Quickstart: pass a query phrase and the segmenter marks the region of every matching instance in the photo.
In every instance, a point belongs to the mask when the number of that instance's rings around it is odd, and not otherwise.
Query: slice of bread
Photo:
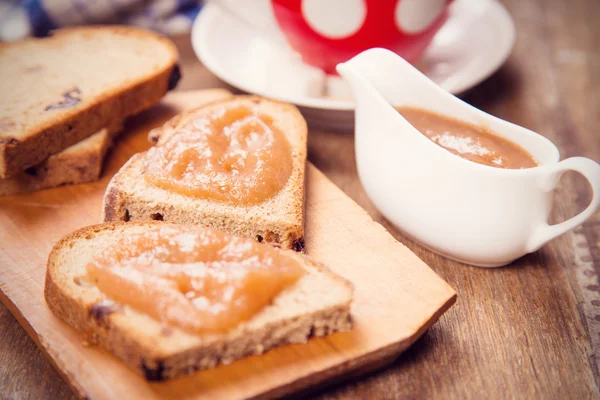
[[[142,221],[159,220],[183,224],[198,224],[210,227],[239,236],[246,237],[300,251],[304,250],[304,184],[307,138],[307,129],[305,121],[295,106],[253,96],[235,96],[179,115],[160,128],[150,133],[150,140],[162,144],[167,137],[177,134],[178,128],[190,121],[211,114],[225,106],[244,105],[273,117],[273,124],[284,133],[291,146],[292,152],[293,171],[285,186],[274,196],[261,203],[250,205],[238,205],[187,196],[157,187],[146,182],[144,176],[147,168],[146,153],[135,154],[111,180],[105,193],[103,208],[103,221]]]
[[[152,32],[138,28],[115,26],[96,26],[60,29],[47,39],[28,39],[17,42],[0,44],[0,112],[0,178],[8,178],[44,161],[51,155],[59,152],[108,126],[114,121],[120,121],[151,106],[160,100],[169,88],[173,88],[180,76],[177,66],[178,51],[170,40]]]
[[[122,124],[113,124],[114,126],[104,129],[56,154],[52,155],[43,162],[11,178],[5,179],[0,179],[0,196],[36,191],[63,185],[83,183],[98,180],[101,174],[104,159],[113,142],[114,138],[122,129]]]
[[[162,380],[182,376],[197,370],[211,368],[220,363],[226,364],[234,360],[253,354],[260,354],[276,346],[291,343],[305,343],[310,336],[322,336],[338,331],[351,329],[350,309],[353,293],[352,284],[305,256],[289,250],[280,250],[295,258],[305,269],[305,274],[296,282],[275,297],[273,301],[252,317],[226,333],[216,334],[192,334],[176,327],[166,326],[129,306],[112,302],[91,283],[85,283],[85,268],[95,255],[110,251],[124,236],[146,231],[159,222],[102,224],[84,228],[70,234],[59,241],[49,255],[45,285],[45,298],[50,309],[60,318],[84,334],[89,342],[109,350],[127,365],[150,380]]]

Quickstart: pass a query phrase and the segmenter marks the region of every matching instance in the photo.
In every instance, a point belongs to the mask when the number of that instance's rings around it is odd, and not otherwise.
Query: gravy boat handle
[[[563,173],[570,171],[578,172],[586,178],[592,189],[592,199],[587,208],[575,216],[563,222],[552,225],[545,223],[541,225],[534,231],[527,244],[527,252],[532,252],[537,250],[549,241],[561,235],[582,224],[596,212],[600,206],[600,165],[592,160],[582,157],[573,157],[547,167],[547,168],[537,185],[544,191],[552,191],[558,183]]]

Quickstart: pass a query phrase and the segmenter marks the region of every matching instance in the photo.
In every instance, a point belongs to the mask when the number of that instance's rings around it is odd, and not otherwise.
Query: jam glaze
[[[274,124],[270,116],[258,113],[247,106],[234,105],[217,109],[207,115],[189,120],[174,134],[148,151],[147,160],[146,181],[155,186],[189,196],[199,197],[233,204],[250,205],[261,203],[275,196],[286,184],[292,173],[293,165],[290,145],[285,136]]]
[[[249,239],[238,238],[218,231],[197,227],[161,224],[148,228],[144,232],[123,237],[111,253],[97,255],[86,267],[87,274],[84,278],[92,283],[111,300],[131,307],[169,326],[177,327],[192,333],[219,333],[224,332],[251,318],[274,299],[283,290],[296,282],[304,273],[304,268],[292,257],[267,245],[259,244]]]

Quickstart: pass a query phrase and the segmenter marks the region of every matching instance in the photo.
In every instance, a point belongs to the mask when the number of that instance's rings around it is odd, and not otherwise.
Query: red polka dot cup
[[[453,0],[218,0],[229,11],[262,30],[279,30],[283,35],[290,46],[301,55],[305,63],[317,67],[330,74],[336,74],[335,66],[370,48],[379,47],[391,50],[410,62],[414,62],[418,60],[448,17],[448,7]]]

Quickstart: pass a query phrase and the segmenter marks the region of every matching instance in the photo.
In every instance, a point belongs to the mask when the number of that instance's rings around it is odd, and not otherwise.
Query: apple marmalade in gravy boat
[[[537,167],[538,163],[527,151],[518,145],[483,128],[433,112],[423,109],[412,107],[405,106],[396,108],[401,115],[416,129],[439,146],[467,160],[493,167],[509,169],[519,169]]]

